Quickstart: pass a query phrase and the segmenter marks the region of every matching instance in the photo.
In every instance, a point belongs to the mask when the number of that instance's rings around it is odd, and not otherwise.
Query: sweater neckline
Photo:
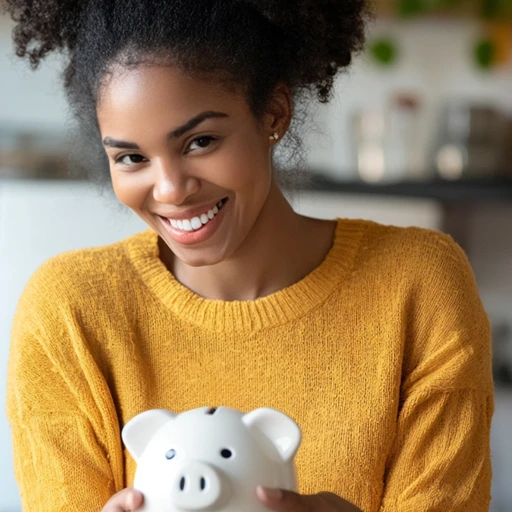
[[[262,298],[248,301],[226,301],[203,298],[180,283],[166,267],[159,257],[158,233],[150,229],[128,239],[127,244],[128,255],[136,271],[149,289],[165,307],[189,323],[218,332],[250,330],[256,331],[284,324],[300,318],[323,303],[352,269],[363,237],[365,224],[359,221],[338,218],[331,248],[321,263],[307,275],[296,283]]]

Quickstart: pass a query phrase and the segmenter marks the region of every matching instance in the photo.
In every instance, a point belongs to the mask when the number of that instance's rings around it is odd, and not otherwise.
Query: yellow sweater
[[[90,512],[100,510],[112,494],[133,483],[135,464],[121,444],[120,429],[132,416],[151,408],[165,408],[177,412],[201,406],[229,406],[246,412],[262,406],[274,407],[293,417],[303,429],[303,443],[296,458],[301,493],[334,492],[369,512],[482,512],[489,509],[491,472],[489,438],[493,404],[490,331],[470,267],[461,249],[447,236],[420,229],[387,227],[364,221],[338,220],[334,244],[322,264],[300,282],[262,299],[248,302],[225,302],[202,299],[176,281],[158,258],[157,234],[149,230],[107,247],[75,251],[52,258],[37,271],[23,293],[14,323],[8,373],[7,413],[12,427],[16,475],[25,512]]]

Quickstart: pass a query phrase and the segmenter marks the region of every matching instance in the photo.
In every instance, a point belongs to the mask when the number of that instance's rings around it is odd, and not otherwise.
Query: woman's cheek
[[[147,188],[141,178],[134,173],[126,172],[121,172],[113,170],[111,173],[112,183],[115,194],[119,201],[129,208],[136,211],[142,210],[144,204],[147,196]]]
[[[256,183],[260,184],[265,181],[265,177],[270,175],[270,168],[268,162],[261,153],[249,147],[238,147],[223,155],[223,158],[216,162],[214,173],[209,175],[217,177],[211,179],[215,184],[224,188],[234,190],[241,190]]]

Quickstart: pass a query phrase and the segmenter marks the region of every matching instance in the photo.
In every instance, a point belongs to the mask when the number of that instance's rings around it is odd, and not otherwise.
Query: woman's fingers
[[[265,489],[258,486],[257,493],[259,498],[265,506],[271,510],[278,512],[362,512],[359,508],[338,496],[328,492],[324,492],[313,495],[300,495],[293,492],[274,489]]]
[[[103,508],[101,512],[130,512],[135,511],[141,507],[143,503],[143,494],[134,489],[127,488],[114,495]]]

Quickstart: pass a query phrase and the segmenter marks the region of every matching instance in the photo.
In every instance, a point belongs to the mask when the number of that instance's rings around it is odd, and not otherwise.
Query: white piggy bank
[[[155,409],[139,414],[128,422],[122,430],[122,439],[137,464],[134,487],[142,492],[145,498],[142,510],[148,512],[215,511],[230,512],[268,512],[267,508],[258,501],[256,494],[257,485],[296,491],[296,483],[294,457],[301,442],[301,432],[296,423],[286,415],[274,409],[263,408],[244,414],[236,410],[222,407],[215,409],[204,407],[177,414],[165,410]]]

